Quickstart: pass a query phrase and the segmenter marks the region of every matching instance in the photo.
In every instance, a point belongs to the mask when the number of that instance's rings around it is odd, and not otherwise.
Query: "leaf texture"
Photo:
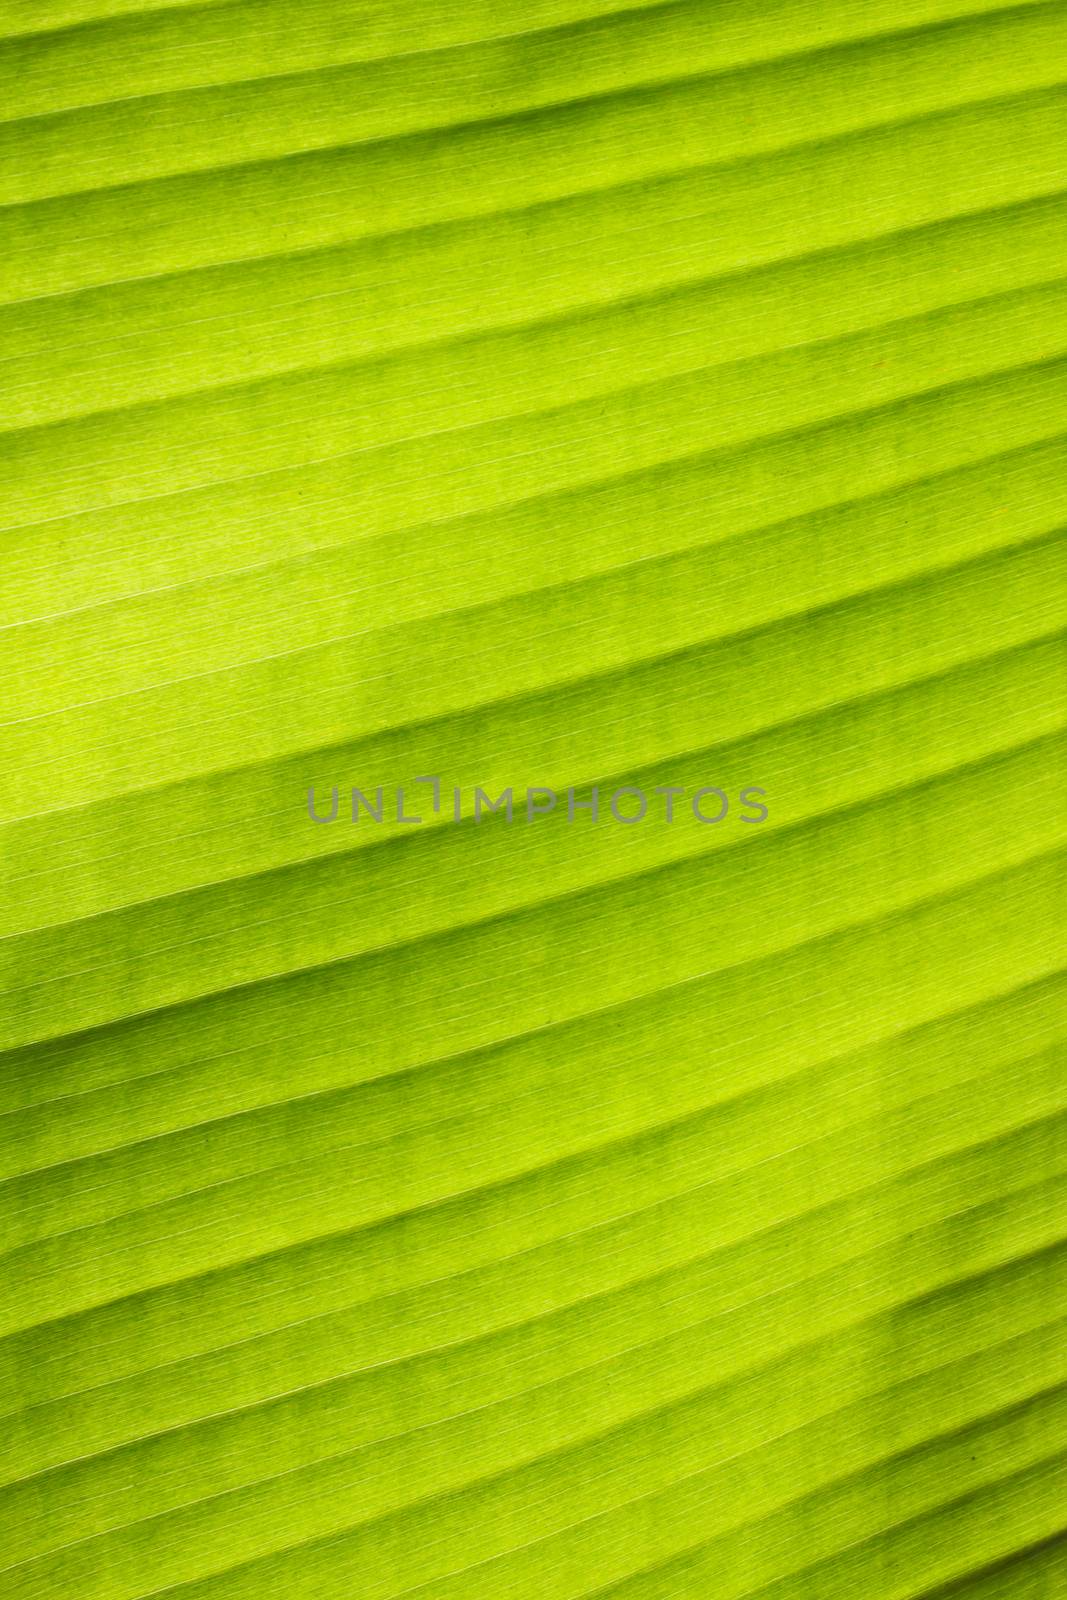
[[[0,1588],[14,1600],[499,1600],[1047,1600],[1067,1593],[1067,989],[1064,984],[1067,716],[1067,3],[982,0],[411,0],[3,0],[0,4],[0,854]],[[683,794],[626,826],[608,796]],[[351,788],[387,796],[381,823],[351,821]],[[689,805],[702,788],[731,802],[710,826]],[[736,804],[753,786],[765,797],[759,827]],[[474,789],[516,804],[475,818]],[[531,819],[528,787],[559,797]]]

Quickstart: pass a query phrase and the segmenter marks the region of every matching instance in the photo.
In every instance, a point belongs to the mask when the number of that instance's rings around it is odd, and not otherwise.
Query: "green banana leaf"
[[[1067,1597],[1067,990],[1064,979],[1067,710],[1067,3],[921,0],[0,0],[0,984],[0,1593],[9,1600],[889,1600]]]

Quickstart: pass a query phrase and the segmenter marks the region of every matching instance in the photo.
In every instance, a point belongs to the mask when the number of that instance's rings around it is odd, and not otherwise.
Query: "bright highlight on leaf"
[[[0,993],[0,1594],[27,1600],[1047,1600],[1067,1594],[1067,987],[1064,982],[1067,725],[1067,3],[919,0],[0,0]]]

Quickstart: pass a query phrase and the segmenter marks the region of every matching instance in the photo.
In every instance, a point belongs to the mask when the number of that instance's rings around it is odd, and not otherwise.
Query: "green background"
[[[0,0],[0,981],[0,1591],[11,1600],[500,1600],[899,1600],[1067,1596],[1067,1154],[1064,953],[1067,678],[1067,4],[961,0],[245,0]],[[764,787],[766,825],[575,822],[312,827],[306,790],[404,784],[426,772],[458,785]]]

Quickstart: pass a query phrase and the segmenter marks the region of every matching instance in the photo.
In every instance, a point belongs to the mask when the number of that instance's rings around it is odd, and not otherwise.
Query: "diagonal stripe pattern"
[[[1067,994],[1062,933],[1067,882],[1067,5],[1060,0],[410,0],[0,0],[0,1589],[13,1600],[852,1600],[1046,1600],[1067,1593]],[[612,820],[609,793],[683,794],[630,827]],[[351,788],[389,798],[381,822],[351,820]],[[721,823],[703,824],[689,802],[702,789],[732,800]],[[307,800],[338,789],[337,821],[313,826]],[[733,798],[758,787],[767,820],[747,827]],[[475,787],[516,806],[472,817]],[[528,818],[529,786],[558,799]]]

